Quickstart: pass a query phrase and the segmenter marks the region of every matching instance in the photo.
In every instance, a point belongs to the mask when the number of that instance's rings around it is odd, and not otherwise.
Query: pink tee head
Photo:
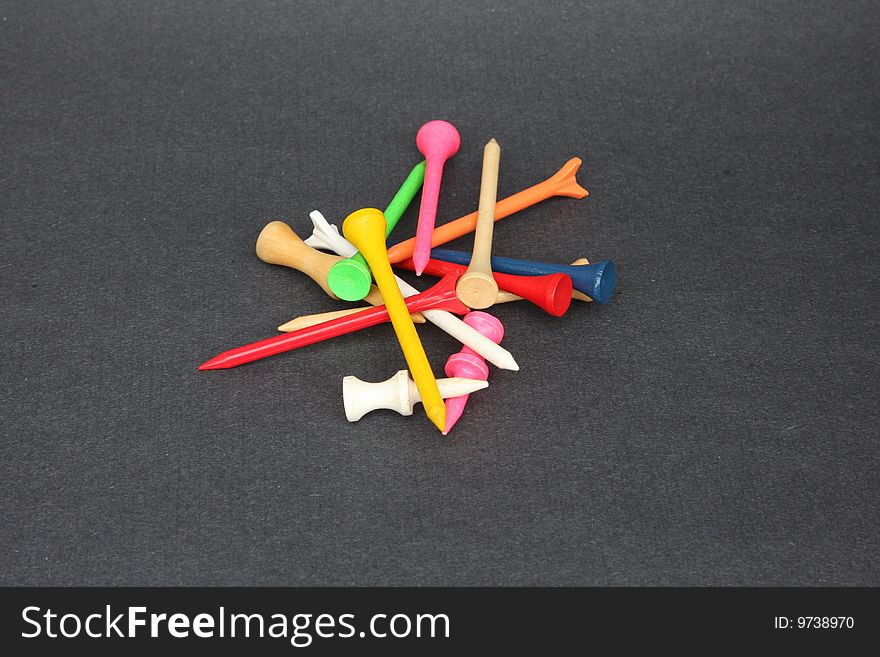
[[[489,371],[484,359],[477,354],[467,346],[463,346],[459,352],[450,356],[446,363],[445,370],[446,375],[452,377],[460,377],[478,380],[487,380]],[[487,313],[479,311],[472,311],[465,316],[463,321],[497,344],[501,341],[504,331],[502,323],[495,317]],[[443,434],[447,434],[462,415],[470,395],[464,395],[447,399],[445,403],[447,419]]]
[[[417,133],[416,142],[418,149],[426,157],[426,169],[422,192],[421,202],[413,255],[413,259],[417,276],[421,274],[430,257],[431,241],[436,219],[443,168],[446,160],[453,156],[460,148],[460,135],[456,128],[446,121],[434,120],[423,125]]]
[[[451,123],[441,120],[433,120],[423,125],[419,130],[416,137],[417,147],[430,163],[432,159],[442,164],[447,159],[456,154],[460,147],[460,135],[458,131]]]

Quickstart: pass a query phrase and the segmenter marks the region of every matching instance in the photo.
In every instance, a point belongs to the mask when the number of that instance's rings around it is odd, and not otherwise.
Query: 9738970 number
[[[774,629],[852,629],[854,626],[854,618],[847,616],[832,617],[820,616],[804,616],[795,618],[791,618],[779,616],[774,618]]]

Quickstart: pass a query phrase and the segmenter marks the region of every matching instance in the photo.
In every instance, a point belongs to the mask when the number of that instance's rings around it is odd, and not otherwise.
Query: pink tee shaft
[[[428,160],[426,166],[425,181],[424,181],[413,256],[413,261],[417,275],[421,275],[430,258],[431,244],[439,201],[439,195],[444,165],[444,161]]]

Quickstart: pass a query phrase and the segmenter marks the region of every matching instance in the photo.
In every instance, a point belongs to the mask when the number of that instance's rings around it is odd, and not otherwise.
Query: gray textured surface
[[[791,2],[636,3],[597,3],[265,3],[0,3],[0,217],[1,335],[0,584],[880,584],[878,488],[878,111],[877,3]],[[500,196],[545,178],[573,154],[586,159],[580,178],[591,198],[547,202],[497,226],[496,253],[562,262],[578,256],[616,258],[620,276],[616,298],[606,307],[577,306],[560,320],[519,304],[497,309],[522,372],[492,372],[490,390],[477,396],[451,438],[443,441],[424,418],[376,413],[350,426],[340,406],[343,375],[382,380],[404,365],[388,326],[231,371],[196,374],[195,365],[224,349],[272,334],[275,325],[295,315],[336,307],[307,278],[256,260],[253,243],[264,222],[282,217],[303,234],[316,207],[337,223],[354,208],[385,204],[418,156],[413,139],[421,122],[442,116],[460,127],[463,148],[447,168],[439,220],[454,218],[477,206],[481,145],[492,135],[503,145]],[[428,327],[420,332],[437,369],[458,345]],[[415,210],[401,222],[399,238],[414,233]]]

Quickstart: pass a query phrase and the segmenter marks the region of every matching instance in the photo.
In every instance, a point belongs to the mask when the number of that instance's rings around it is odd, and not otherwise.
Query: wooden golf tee
[[[380,210],[373,208],[365,208],[350,214],[343,223],[343,235],[358,249],[368,262],[384,300],[386,308],[410,371],[419,391],[426,415],[440,431],[444,431],[446,420],[446,410],[432,370],[402,296],[387,258],[385,244],[386,221]]]
[[[415,404],[421,401],[417,387],[406,370],[401,370],[384,382],[372,383],[363,381],[354,376],[346,376],[343,380],[343,400],[346,417],[349,422],[356,422],[369,412],[380,409],[390,409],[404,416],[411,416]],[[468,394],[488,387],[488,382],[463,378],[447,378],[437,380],[439,390],[444,399]]]
[[[494,220],[500,160],[500,148],[494,137],[485,145],[484,150],[478,211],[471,262],[457,284],[457,293],[461,301],[470,308],[479,309],[489,308],[495,301],[498,291],[498,286],[492,274],[490,261],[491,257]],[[425,270],[426,262],[420,269]]]
[[[479,380],[487,380],[489,373],[489,369],[484,360],[465,345],[459,352],[450,356],[445,366],[446,376],[467,378]],[[502,323],[495,316],[479,311],[475,311],[467,314],[464,318],[465,322],[496,343],[500,343],[504,332]],[[462,396],[446,399],[447,422],[443,432],[446,436],[463,413],[468,400],[469,395]]]
[[[338,299],[327,283],[327,275],[330,268],[341,258],[328,254],[322,253],[306,245],[300,237],[286,224],[280,221],[273,221],[266,225],[258,236],[256,244],[256,253],[259,259],[267,263],[281,265],[295,269],[305,274],[311,278],[333,299]]]
[[[329,287],[328,277],[331,267],[342,259],[338,256],[320,252],[306,244],[288,225],[280,221],[273,221],[265,226],[258,237],[256,245],[256,253],[259,259],[267,263],[281,265],[298,270],[311,278],[333,299],[339,299]],[[384,301],[378,289],[373,285],[364,300],[373,305],[382,305]],[[425,322],[423,316],[419,322]]]
[[[498,221],[544,200],[557,196],[581,199],[589,195],[588,191],[579,185],[575,179],[577,171],[582,163],[580,158],[575,157],[567,161],[560,170],[548,179],[497,202],[494,214],[494,221]],[[473,231],[476,226],[478,212],[474,212],[435,228],[431,237],[431,246],[435,247],[463,236]],[[392,264],[414,257],[415,237],[392,246],[388,251],[388,258]]]

